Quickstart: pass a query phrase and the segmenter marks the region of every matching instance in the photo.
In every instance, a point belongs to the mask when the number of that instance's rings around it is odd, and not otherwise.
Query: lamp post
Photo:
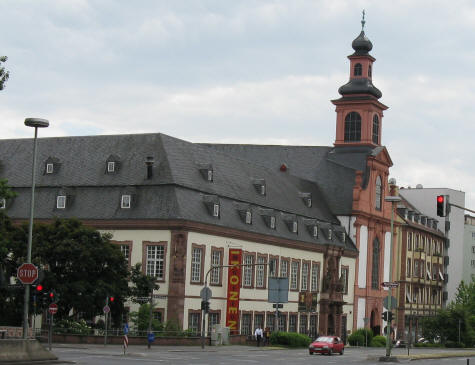
[[[392,282],[392,254],[394,242],[394,205],[402,200],[399,196],[386,196],[384,201],[391,202],[391,215],[390,232],[391,236],[390,245],[389,270],[389,281]],[[390,333],[391,331],[391,322],[389,319],[389,313],[392,309],[391,301],[392,297],[392,289],[390,286],[388,289],[387,303],[388,301],[388,319],[386,329],[387,338],[386,343],[386,358],[390,357],[391,353]],[[391,179],[390,182],[394,186],[396,183],[394,179]]]
[[[29,217],[28,243],[27,248],[27,263],[31,263],[32,239],[34,208],[35,175],[36,169],[37,140],[38,128],[45,128],[49,126],[49,121],[45,119],[37,118],[26,118],[24,122],[26,126],[35,128],[33,151],[32,179],[31,188],[30,216]],[[30,288],[30,284],[25,284],[24,306],[23,323],[23,339],[27,339],[29,325],[28,324],[29,304]]]

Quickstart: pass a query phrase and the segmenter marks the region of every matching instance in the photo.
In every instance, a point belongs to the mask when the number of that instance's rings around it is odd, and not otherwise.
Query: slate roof
[[[349,238],[343,242],[336,236],[330,243],[322,233],[316,240],[305,226],[311,221],[339,226],[339,222],[327,203],[323,189],[311,179],[312,173],[298,175],[279,171],[226,151],[204,145],[191,143],[162,134],[123,135],[43,138],[38,139],[38,149],[35,217],[46,219],[57,217],[76,217],[80,219],[111,220],[181,219],[295,240],[323,244],[339,245],[349,250],[357,250]],[[7,204],[7,214],[13,218],[27,218],[29,210],[29,188],[31,184],[32,139],[0,140],[0,179],[5,178],[19,195]],[[330,150],[324,147],[307,149],[299,166],[302,171],[315,171],[315,161],[319,165]],[[276,217],[276,229],[270,229],[259,213],[263,208],[273,211]],[[248,205],[253,215],[252,224],[246,224],[239,212],[238,205]],[[298,223],[298,233],[292,233],[283,218],[294,214]],[[213,216],[208,209],[210,196],[221,205],[219,218]],[[121,209],[120,200],[122,194],[132,195],[132,205],[130,209]],[[67,195],[66,209],[56,209],[56,199],[57,195]],[[46,174],[45,161],[52,161],[61,168],[52,174]],[[266,183],[265,195],[260,195],[253,184],[255,180]],[[118,171],[107,174],[107,161],[118,161]],[[147,178],[146,160],[152,157],[154,161],[151,178]],[[213,182],[208,181],[202,173],[203,168],[212,168]],[[301,193],[309,193],[313,202],[311,207],[306,206]],[[289,148],[289,162],[295,157],[296,150]]]

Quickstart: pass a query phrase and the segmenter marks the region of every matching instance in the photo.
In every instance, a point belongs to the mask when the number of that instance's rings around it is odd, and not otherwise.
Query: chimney
[[[147,156],[146,159],[145,163],[147,167],[147,179],[151,179],[153,175],[153,170],[154,158],[151,156]]]

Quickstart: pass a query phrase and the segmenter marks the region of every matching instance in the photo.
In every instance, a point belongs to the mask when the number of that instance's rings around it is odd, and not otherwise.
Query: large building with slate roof
[[[375,60],[369,53],[373,46],[363,31],[352,43],[355,52],[350,57],[350,80],[338,90],[342,97],[331,102],[337,107],[335,146],[288,146],[197,144],[160,134],[43,138],[39,140],[35,218],[41,221],[74,217],[93,227],[111,233],[131,264],[141,261],[145,273],[155,276],[160,283],[157,316],[163,320],[177,318],[183,327],[199,331],[202,318],[200,293],[205,280],[213,291],[207,326],[218,323],[229,324],[229,305],[228,272],[222,268],[209,271],[212,265],[228,264],[231,250],[241,250],[243,264],[252,265],[242,267],[238,317],[234,330],[249,335],[256,326],[307,333],[346,335],[348,331],[368,324],[377,334],[381,330],[382,298],[387,295],[379,283],[389,280],[391,206],[383,199],[389,192],[388,177],[391,160],[385,147],[381,145],[383,111],[388,108],[378,100],[382,94],[372,83],[372,67]],[[5,178],[19,195],[2,205],[9,216],[18,221],[28,218],[32,146],[31,139],[0,140],[0,178]],[[289,298],[276,322],[267,295],[268,277],[289,277]]]

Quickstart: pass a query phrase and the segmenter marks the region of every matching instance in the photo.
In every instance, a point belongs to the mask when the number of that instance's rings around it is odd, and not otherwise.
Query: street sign
[[[36,266],[34,264],[30,263],[24,263],[18,267],[17,272],[17,277],[19,281],[23,284],[31,284],[37,280],[38,276],[38,270]]]
[[[153,293],[153,298],[156,299],[166,299],[167,297],[166,295],[154,294]]]
[[[153,342],[155,338],[155,334],[153,332],[149,332],[147,338],[148,338],[148,342]]]
[[[283,304],[273,304],[273,308],[283,308]]]
[[[55,315],[58,311],[58,305],[54,303],[53,303],[49,305],[48,311],[51,315]]]
[[[107,305],[103,307],[103,312],[106,314],[110,312],[110,307]]]
[[[273,303],[287,303],[288,301],[289,281],[288,277],[270,277],[268,282],[269,286],[268,291],[268,302]]]
[[[383,304],[384,308],[389,309],[387,310],[392,310],[396,308],[397,304],[396,298],[393,296],[391,296],[391,308],[388,308],[388,297],[385,297],[383,300]]]
[[[212,296],[212,292],[210,288],[208,287],[203,287],[200,292],[201,299],[204,301],[209,301],[209,298],[210,300]]]
[[[395,282],[385,282],[381,283],[381,286],[387,288],[395,288],[399,286],[399,283]]]
[[[125,323],[123,331],[124,331],[124,335],[127,335],[129,332],[129,328],[128,323]]]

